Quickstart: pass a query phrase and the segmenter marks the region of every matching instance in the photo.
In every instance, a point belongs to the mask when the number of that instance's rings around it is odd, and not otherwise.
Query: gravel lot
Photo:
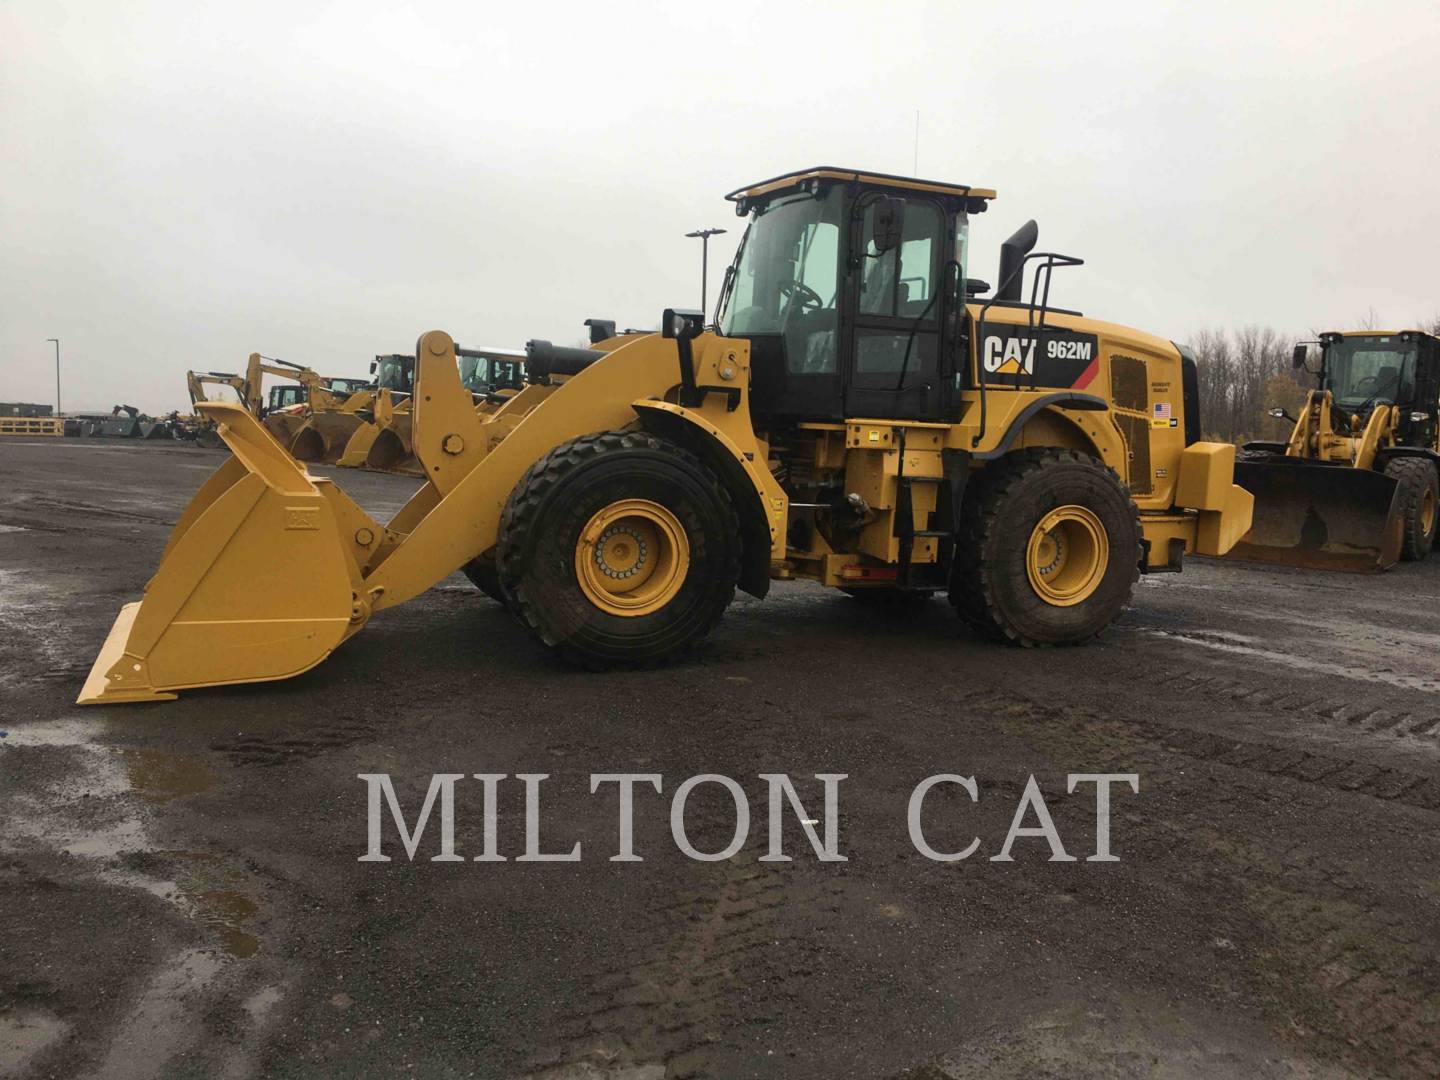
[[[187,694],[172,704],[80,709],[71,704],[120,604],[139,597],[177,514],[223,454],[178,445],[71,439],[0,444],[0,1075],[73,1077],[386,1075],[567,1078],[812,1077],[1440,1075],[1440,558],[1375,577],[1310,574],[1194,560],[1183,574],[1144,579],[1122,623],[1088,648],[1019,652],[972,640],[943,602],[889,616],[812,586],[779,586],[764,603],[742,597],[695,659],[663,671],[593,675],[559,667],[503,611],[458,578],[375,620],[320,668],[291,681]],[[457,787],[457,862],[438,862],[434,821],[412,863],[389,830],[390,863],[367,863],[365,773],[389,773],[412,821],[432,773],[542,773],[542,844],[547,852],[583,845],[579,863],[526,863],[522,783],[499,784],[499,850],[512,861],[481,863],[480,783]],[[750,792],[750,839],[735,858],[703,864],[683,856],[670,835],[670,794],[688,776],[731,775]],[[793,816],[786,817],[786,862],[766,862],[765,773],[788,773],[818,818],[821,773],[840,773],[840,863],[816,860]],[[926,832],[935,847],[981,846],[964,862],[930,862],[909,843],[905,810],[914,785],[937,772],[976,777],[978,802],[946,785],[926,801]],[[1033,773],[1074,862],[1051,862],[1043,838],[1016,840],[1013,862],[993,862]],[[1139,773],[1140,793],[1115,792],[1110,863],[1085,862],[1097,842],[1093,788],[1066,794],[1067,773]],[[590,794],[591,773],[661,773],[665,794],[636,790],[634,862],[617,862],[615,785]],[[723,848],[735,825],[731,797],[711,783],[690,797],[686,821],[697,848]],[[343,470],[338,481],[372,513],[388,517],[415,482]]]

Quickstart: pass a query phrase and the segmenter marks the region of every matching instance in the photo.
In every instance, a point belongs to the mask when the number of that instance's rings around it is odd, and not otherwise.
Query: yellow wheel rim
[[[1108,566],[1109,548],[1106,531],[1097,516],[1086,508],[1078,505],[1066,505],[1049,512],[1035,527],[1027,544],[1026,564],[1029,580],[1038,595],[1049,604],[1062,607],[1079,604],[1093,594],[1098,587]]]
[[[662,608],[677,596],[687,576],[690,560],[688,539],[681,522],[666,507],[648,500],[630,499],[614,502],[594,515],[580,533],[575,552],[575,572],[582,591],[590,602],[607,614],[629,617],[644,616]]]
[[[1437,505],[1435,490],[1428,486],[1422,495],[1420,511],[1421,533],[1427,535],[1433,531],[1436,523]]]

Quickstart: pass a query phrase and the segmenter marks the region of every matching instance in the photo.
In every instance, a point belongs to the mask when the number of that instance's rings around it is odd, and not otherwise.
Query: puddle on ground
[[[206,792],[219,784],[219,773],[194,758],[145,747],[116,747],[97,741],[103,722],[89,718],[60,720],[23,726],[5,733],[0,748],[5,754],[28,748],[71,748],[79,756],[76,765],[52,785],[43,801],[26,795],[15,798],[11,825],[0,838],[0,849],[22,851],[26,843],[99,862],[96,877],[111,884],[143,890],[171,904],[210,930],[223,954],[242,960],[259,952],[260,939],[243,928],[259,911],[259,903],[235,887],[250,880],[209,853],[158,849],[150,832],[148,815],[126,796],[137,796],[146,804],[156,805]]]
[[[29,531],[24,527],[2,524],[0,524],[0,534]]]
[[[71,1028],[69,1023],[49,1013],[29,1010],[25,1011],[0,1013],[0,1068],[5,1076],[20,1075],[34,1059],[61,1040]]]
[[[110,826],[87,831],[65,844],[62,849],[68,854],[76,856],[103,859],[113,859],[127,852],[147,849],[150,841],[143,823],[137,819],[124,819]]]
[[[118,1080],[128,1080],[166,1075],[165,1065],[191,1037],[194,1020],[187,1012],[190,996],[208,985],[219,972],[223,961],[201,949],[186,949],[175,955],[158,970],[134,1007],[110,1040],[106,1058],[92,1076]]]
[[[230,890],[214,890],[200,893],[194,897],[202,921],[214,931],[220,940],[225,951],[234,957],[244,959],[252,956],[259,950],[259,942],[256,937],[241,930],[240,925],[256,914],[259,909],[255,902],[241,893]]]
[[[143,798],[151,802],[165,802],[178,797],[195,795],[214,787],[220,778],[213,770],[196,760],[163,751],[145,748],[123,748],[118,751],[125,765],[130,785]]]

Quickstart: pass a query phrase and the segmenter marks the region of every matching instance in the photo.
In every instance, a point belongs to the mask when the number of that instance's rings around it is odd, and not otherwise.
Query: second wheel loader
[[[414,457],[412,434],[412,406],[409,394],[414,362],[411,356],[376,357],[377,375],[383,379],[371,412],[371,429],[357,429],[340,460],[340,464],[359,464],[372,469],[422,475],[421,467]],[[461,384],[472,393],[478,411],[489,413],[524,385],[521,376],[524,354],[494,349],[481,350],[459,349],[457,355]],[[383,375],[397,367],[404,372],[404,388],[385,390]]]
[[[290,448],[297,435],[306,425],[309,403],[313,400],[329,401],[342,392],[332,388],[340,385],[348,398],[351,380],[326,378],[305,366],[252,353],[248,358],[245,374],[187,371],[187,386],[193,407],[209,400],[205,388],[209,386],[223,386],[233,391],[241,405],[258,418],[283,446]],[[202,416],[194,425],[196,439],[203,445],[215,447],[222,445],[212,420]],[[272,387],[267,398],[262,387],[266,374],[296,380],[291,384]]]
[[[1297,418],[1273,408],[1270,414],[1294,423],[1288,441],[1246,443],[1236,470],[1237,481],[1256,497],[1254,526],[1231,553],[1231,558],[1352,571],[1382,570],[1399,560],[1422,560],[1432,551],[1440,518],[1440,426],[1437,422],[1437,402],[1440,398],[1440,340],[1422,331],[1325,332],[1319,339],[1318,387],[1310,392]],[[1311,343],[1300,343],[1294,352],[1294,368],[1309,370]]]
[[[1180,570],[1185,553],[1224,554],[1251,526],[1251,496],[1232,482],[1234,447],[1201,441],[1194,361],[1164,338],[1049,306],[1051,273],[1080,260],[1036,252],[1033,221],[1004,244],[995,294],[969,274],[968,222],[995,198],[992,190],[824,166],[749,185],[728,196],[751,222],[720,297],[716,326],[697,311],[666,310],[659,331],[571,350],[530,343],[524,389],[484,415],[460,380],[455,340],[435,330],[417,340],[412,442],[427,482],[389,523],[376,521],[328,480],[309,475],[241,406],[202,404],[233,452],[182,514],[142,601],[123,607],[78,698],[82,704],[164,700],[187,688],[285,678],[310,669],[384,610],[410,600],[462,567],[491,579],[505,605],[538,640],[570,662],[590,668],[658,663],[692,647],[718,623],[737,588],[764,597],[772,580],[804,578],[838,588],[902,594],[946,593],[969,626],[995,640],[1025,646],[1081,643],[1107,628],[1127,602],[1138,573]],[[1026,264],[1036,266],[1027,300],[1022,289]]]

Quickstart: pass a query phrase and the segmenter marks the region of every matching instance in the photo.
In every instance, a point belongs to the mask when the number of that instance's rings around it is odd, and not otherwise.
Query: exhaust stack
[[[1038,225],[1032,218],[1019,228],[1001,245],[998,282],[994,299],[998,301],[1020,301],[1023,290],[1023,267],[1025,258],[1034,248],[1038,240]]]

